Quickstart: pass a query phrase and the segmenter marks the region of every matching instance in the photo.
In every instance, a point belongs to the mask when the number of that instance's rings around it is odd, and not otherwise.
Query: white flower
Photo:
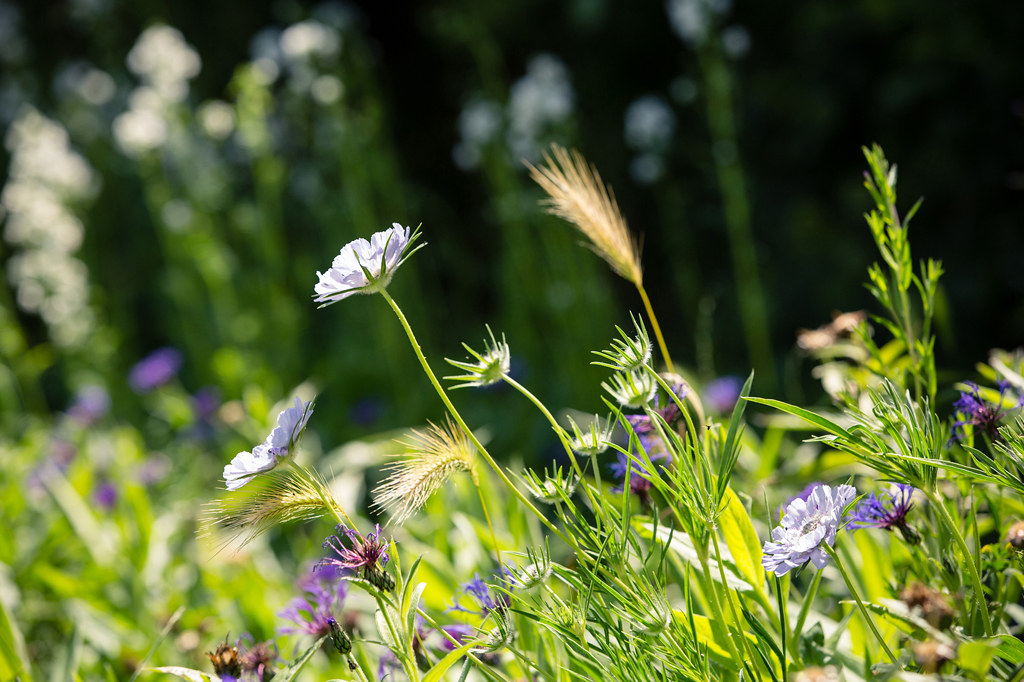
[[[246,451],[239,452],[224,469],[223,474],[228,490],[236,490],[240,488],[257,474],[275,468],[278,459],[271,453],[266,443],[261,443],[250,452]]]
[[[164,25],[153,25],[141,34],[128,55],[127,62],[130,70],[161,94],[166,101],[179,102],[186,97],[188,89],[188,80],[196,76],[201,70],[201,60],[198,54],[185,40],[181,32],[174,28]]]
[[[395,271],[414,250],[408,250],[418,236],[418,232],[411,232],[409,227],[404,227],[398,223],[393,223],[393,227],[373,235],[369,241],[361,238],[348,243],[333,260],[331,268],[325,273],[317,272],[319,281],[314,288],[316,295],[315,302],[329,305],[357,293],[377,293],[386,289]]]
[[[297,396],[294,405],[282,411],[278,416],[277,425],[263,442],[249,451],[239,452],[223,470],[223,476],[228,490],[236,490],[242,487],[255,475],[273,469],[280,459],[288,457],[297,444],[312,413],[313,401],[303,403]]]
[[[805,500],[798,497],[789,504],[780,525],[772,530],[772,541],[766,542],[763,548],[762,567],[780,577],[810,561],[819,569],[824,568],[828,560],[828,555],[821,545],[825,543],[832,548],[846,507],[856,494],[854,486],[842,484],[833,489],[826,485],[817,485]]]

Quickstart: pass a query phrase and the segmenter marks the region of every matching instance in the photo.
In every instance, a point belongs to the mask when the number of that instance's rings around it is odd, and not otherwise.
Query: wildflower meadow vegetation
[[[188,680],[195,682],[322,680],[498,681],[651,680],[1024,680],[1024,351],[995,349],[968,374],[956,374],[941,363],[938,340],[948,317],[943,275],[958,264],[912,253],[914,237],[929,221],[927,202],[898,194],[897,164],[875,143],[862,147],[861,207],[874,255],[860,263],[867,304],[794,338],[815,395],[787,389],[773,357],[764,297],[740,168],[720,156],[732,137],[723,53],[749,50],[749,34],[725,23],[729,3],[669,1],[665,18],[683,43],[702,56],[731,265],[744,374],[720,375],[697,369],[708,346],[679,338],[667,285],[650,276],[645,256],[677,247],[633,229],[613,190],[576,136],[569,69],[550,53],[534,55],[503,99],[473,95],[459,114],[449,163],[485,178],[503,222],[487,277],[501,282],[503,311],[475,325],[488,304],[444,296],[455,280],[475,274],[453,232],[435,228],[430,207],[387,192],[403,186],[395,149],[378,135],[389,123],[355,10],[333,3],[254,38],[251,59],[235,69],[226,98],[194,103],[189,90],[204,61],[177,28],[154,22],[123,57],[130,85],[83,61],[66,67],[52,111],[23,93],[6,133],[7,173],[0,198],[4,275],[0,288],[0,519],[0,680]],[[665,100],[649,95],[628,106],[623,143],[635,152],[628,173],[641,187],[664,181],[675,117]],[[152,224],[152,231],[105,228],[105,219]],[[574,304],[589,310],[563,324]],[[848,258],[823,247],[821,258]]]

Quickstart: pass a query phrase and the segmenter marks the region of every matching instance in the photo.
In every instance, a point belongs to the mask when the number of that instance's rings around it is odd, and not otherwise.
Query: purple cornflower
[[[278,617],[291,621],[294,625],[286,625],[278,628],[278,634],[308,634],[318,638],[331,632],[331,622],[334,613],[339,612],[343,605],[346,593],[346,586],[338,568],[328,565],[317,565],[300,580],[298,586],[306,595],[292,600],[287,607],[278,612]]]
[[[480,578],[479,574],[475,573],[473,579],[459,586],[459,591],[448,611],[456,611],[478,615],[485,616],[495,611],[502,611],[508,607],[509,603],[508,596],[496,589],[494,595],[488,585]],[[463,606],[458,595],[469,595],[479,604],[479,609],[472,609]],[[496,576],[500,582],[507,584],[507,573],[503,572],[503,576]]]
[[[654,418],[646,414],[626,415],[627,420],[636,436],[640,447],[654,465],[669,466],[672,461],[672,455],[660,434]],[[633,470],[628,483],[630,491],[642,499],[646,499],[652,486],[646,466],[642,458],[634,454],[627,456],[621,452],[617,452],[617,462],[608,465],[613,477],[625,479],[628,467]],[[664,407],[659,407],[660,395],[654,400],[654,411],[672,428],[681,416],[681,411],[671,398]],[[672,389],[676,396],[681,399],[686,395],[687,389],[685,384],[678,384]],[[626,484],[624,480],[621,485],[614,488],[612,492],[621,492]]]
[[[76,392],[74,400],[67,413],[70,418],[84,426],[89,426],[105,416],[109,411],[111,404],[109,393],[103,387],[96,385],[86,385]]]
[[[704,386],[703,400],[706,405],[714,412],[718,414],[727,414],[733,410],[739,398],[744,381],[739,377],[733,376],[723,376],[710,381]]]
[[[357,575],[361,569],[364,578],[383,591],[388,592],[394,588],[394,580],[384,569],[390,558],[388,551],[390,541],[383,538],[379,523],[375,527],[375,531],[364,536],[355,530],[348,529],[339,524],[336,529],[337,534],[329,537],[323,544],[324,550],[333,552],[337,557],[328,557],[321,560],[320,565],[350,571]],[[346,546],[341,538],[347,538],[351,547]]]
[[[465,624],[456,623],[447,625],[440,627],[442,640],[441,638],[440,648],[447,652],[453,651],[458,647],[475,637],[477,633],[476,628]]]
[[[135,365],[129,372],[128,383],[135,392],[139,394],[147,393],[168,383],[175,377],[182,364],[182,354],[177,350],[170,347],[163,347],[153,352]]]
[[[817,485],[806,500],[796,498],[789,504],[780,525],[772,530],[772,540],[764,544],[762,566],[779,577],[811,561],[819,570],[827,564],[828,555],[821,545],[826,544],[830,547],[834,545],[835,536],[841,525],[845,508],[857,493],[853,486],[842,484],[833,489],[826,485]]]
[[[247,633],[240,637],[237,643],[237,656],[241,671],[240,681],[245,682],[265,682],[273,678],[265,676],[269,668],[278,657],[278,653],[272,641],[255,642],[251,635]]]
[[[115,485],[108,480],[103,480],[93,489],[93,499],[97,506],[105,511],[109,511],[113,509],[116,504],[118,497],[118,490]]]
[[[906,521],[907,515],[914,506],[912,497],[915,490],[912,486],[904,484],[895,484],[892,491],[884,493],[880,496],[873,492],[861,501],[851,514],[849,528],[855,530],[866,528],[880,528],[891,531],[895,528],[899,529],[905,540],[912,545],[921,542],[921,536]]]
[[[1005,393],[1009,388],[1009,384],[1004,381],[998,381],[999,399],[994,405],[987,404],[980,396],[979,387],[975,382],[963,382],[969,389],[965,392],[961,391],[960,396],[953,404],[954,411],[961,416],[953,423],[952,440],[962,441],[966,435],[963,427],[970,425],[984,432],[993,441],[1002,440],[998,430],[1001,420],[1006,413],[1002,406]],[[1024,403],[1023,395],[1009,410],[1019,409]]]

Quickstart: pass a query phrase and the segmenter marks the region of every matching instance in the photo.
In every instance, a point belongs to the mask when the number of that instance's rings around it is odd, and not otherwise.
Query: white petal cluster
[[[198,54],[185,40],[180,31],[170,26],[159,24],[146,29],[139,37],[127,57],[128,66],[145,84],[151,87],[167,100],[179,102],[184,100],[188,92],[188,81],[200,72],[201,60]]]
[[[411,242],[411,229],[394,222],[392,228],[373,234],[369,241],[360,238],[346,244],[334,259],[331,268],[323,273],[317,271],[319,282],[313,287],[317,296],[314,300],[319,303],[330,304],[357,293],[374,293],[385,290],[395,271],[402,261],[406,250]]]
[[[821,545],[833,546],[836,534],[841,525],[845,509],[857,493],[853,486],[843,484],[832,488],[827,485],[817,485],[805,500],[797,498],[789,504],[780,525],[772,530],[772,541],[766,542],[763,549],[762,566],[779,577],[810,561],[819,569],[827,565],[828,555]]]
[[[298,443],[312,413],[313,401],[303,403],[297,396],[293,406],[285,409],[278,415],[277,424],[265,440],[250,451],[239,452],[223,470],[223,476],[228,490],[236,490],[242,487],[255,475],[273,469],[279,461],[291,455],[292,451]]]

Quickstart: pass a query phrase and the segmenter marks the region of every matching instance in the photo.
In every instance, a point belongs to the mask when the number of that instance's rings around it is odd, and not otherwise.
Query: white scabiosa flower
[[[845,509],[856,494],[855,487],[843,484],[832,488],[827,485],[819,484],[813,488],[806,500],[797,497],[789,504],[780,525],[772,530],[772,541],[764,543],[762,565],[766,570],[780,577],[810,561],[818,568],[824,568],[828,561],[828,555],[821,545],[833,546],[836,534],[842,524]]]
[[[416,249],[411,247],[419,235],[418,229],[414,232],[396,222],[390,229],[373,234],[370,241],[360,238],[346,244],[334,259],[331,268],[323,273],[317,272],[319,281],[314,288],[316,295],[315,301],[326,306],[358,293],[366,294],[377,293],[386,289],[395,271]]]
[[[312,413],[314,401],[303,402],[297,397],[293,406],[285,409],[278,415],[277,424],[265,440],[250,451],[239,452],[224,469],[223,476],[228,490],[236,490],[242,487],[257,474],[273,469],[281,459],[290,456],[297,445]]]

